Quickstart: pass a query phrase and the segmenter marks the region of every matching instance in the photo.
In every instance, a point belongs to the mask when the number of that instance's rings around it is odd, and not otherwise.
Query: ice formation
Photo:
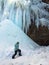
[[[49,28],[49,13],[47,9],[49,8],[49,4],[47,4],[43,2],[41,1],[43,0],[32,0],[31,11],[31,19],[34,20],[32,21],[36,23],[37,27],[40,25],[40,22],[42,25],[48,26]],[[45,21],[46,24],[44,24]],[[43,19],[44,19],[45,20],[43,20]],[[42,21],[41,21],[41,20],[42,20]],[[48,24],[48,25],[47,25],[47,24]]]
[[[30,0],[27,1],[23,0],[24,1],[20,0],[7,0],[6,5],[2,5],[1,8],[2,8],[1,10],[3,10],[3,8],[2,6],[5,6],[4,9],[2,16],[3,17],[0,17],[1,20],[8,19],[12,21],[14,22],[12,23],[14,23],[18,26],[24,31],[27,33],[27,29],[29,28],[30,22]],[[1,2],[4,3],[6,1],[2,2],[4,1]],[[0,12],[1,13],[3,11]]]
[[[3,0],[5,1],[1,0],[0,1],[1,5],[0,3],[0,16],[1,14],[0,18],[0,22],[5,19],[9,19],[10,20],[15,24],[21,28],[26,34],[27,32],[27,31],[29,27],[30,23],[31,25],[31,20],[32,18],[34,23],[35,22],[37,26],[38,27],[40,23],[41,22],[43,24],[41,21],[40,22],[41,18],[42,20],[44,23],[43,19],[42,18],[46,19],[48,22],[49,20],[49,13],[45,8],[45,7],[49,7],[49,4],[43,3],[42,0]],[[49,24],[48,25],[49,27]]]

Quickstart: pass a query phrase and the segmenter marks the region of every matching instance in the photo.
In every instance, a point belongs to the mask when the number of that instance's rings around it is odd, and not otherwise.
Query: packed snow
[[[37,50],[32,51],[34,52],[30,52],[30,55],[25,56],[27,55],[23,56],[13,59],[7,59],[7,58],[3,60],[1,61],[3,62],[0,62],[1,65],[49,65],[49,47],[43,47],[45,48],[42,47]],[[25,53],[27,54],[27,52]]]
[[[20,48],[24,54],[26,51],[28,51],[27,53],[30,51],[30,48],[31,50],[35,50],[35,48],[39,47],[34,41],[31,40],[23,31],[22,32],[20,28],[17,27],[16,25],[12,23],[13,22],[7,19],[7,20],[5,20],[0,23],[0,51],[2,51],[4,54],[6,51],[9,51],[10,54],[11,48],[13,48],[15,43],[18,41],[20,42]],[[0,55],[2,55],[2,53],[0,53]],[[23,50],[25,51],[23,52]],[[4,49],[4,50],[3,49]],[[8,49],[8,50],[7,50]],[[10,51],[9,51],[10,50]],[[0,57],[1,57],[1,56]]]
[[[6,19],[0,23],[0,64],[3,65],[49,65],[49,61],[48,63],[49,59],[49,46],[47,47],[41,47],[38,45],[27,36],[21,29],[14,24],[13,23],[13,22],[7,19]],[[20,57],[18,57],[14,59],[12,59],[12,56],[14,52],[14,46],[17,41],[21,42],[20,43],[20,48],[22,52],[22,56]]]

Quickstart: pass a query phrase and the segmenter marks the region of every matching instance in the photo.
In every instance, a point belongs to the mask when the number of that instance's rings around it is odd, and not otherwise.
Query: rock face
[[[27,33],[30,38],[33,39],[34,41],[37,42],[37,44],[45,46],[49,45],[49,29],[48,28],[49,28],[49,15],[48,14],[49,14],[49,6],[48,6],[49,5],[49,0],[42,0],[44,4],[48,4],[45,6],[45,5],[43,5],[40,10],[42,9],[42,11],[43,13],[42,14],[44,14],[44,15],[41,16],[40,14],[38,15],[39,16],[39,19],[41,22],[40,25],[38,26],[38,29],[36,25],[36,21],[35,20],[33,20],[33,17],[31,21],[31,25],[29,27],[28,33]],[[47,22],[48,21],[47,27],[45,21]],[[45,17],[45,13],[46,13],[46,17]],[[44,9],[42,9],[43,7],[44,6]],[[48,12],[48,14],[46,12]],[[48,18],[47,15],[48,15]],[[38,19],[37,22],[38,22]],[[47,11],[45,12],[45,11]],[[44,12],[45,12],[45,13]],[[44,24],[44,25],[43,25]]]
[[[49,3],[49,0],[42,0],[43,2],[48,3]]]
[[[36,23],[31,23],[31,24],[28,31],[28,36],[36,42],[37,42],[37,44],[45,46],[49,45],[49,30],[47,26],[43,26],[39,25],[38,29],[36,25],[34,24]]]

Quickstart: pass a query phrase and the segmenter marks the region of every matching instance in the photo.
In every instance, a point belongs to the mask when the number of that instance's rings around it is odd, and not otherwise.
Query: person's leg
[[[22,56],[20,48],[19,50],[18,48],[19,56]]]
[[[14,55],[12,57],[14,60],[16,53],[17,55],[17,50],[16,50]]]

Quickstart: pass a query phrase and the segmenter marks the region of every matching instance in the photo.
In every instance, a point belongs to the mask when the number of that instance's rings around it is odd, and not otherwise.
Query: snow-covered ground
[[[36,49],[35,48],[39,47],[36,43],[29,38],[22,30],[21,32],[21,29],[14,24],[13,23],[13,22],[7,19],[6,19],[0,23],[0,59],[4,57],[2,56],[6,56],[4,55],[8,56],[9,53],[11,56],[10,52],[13,51],[14,51],[14,45],[18,40],[20,43],[20,48],[22,51],[22,55],[24,55],[24,54],[26,55],[29,54],[30,50],[32,51]],[[27,51],[28,51],[27,54],[24,53],[27,53],[25,52]],[[24,50],[24,51],[23,52],[23,50]]]
[[[15,59],[9,59],[11,58],[7,59],[7,58],[3,60],[1,61],[3,62],[0,62],[1,65],[49,65],[49,47],[41,47],[40,49],[33,51],[35,52],[30,52],[30,55],[27,55],[19,57]],[[26,51],[26,53],[27,53],[27,52]],[[32,55],[31,56],[31,54],[32,54]]]
[[[0,65],[49,65],[49,61],[48,63],[49,59],[49,46],[47,47],[41,47],[38,45],[33,41],[22,31],[21,30],[21,29],[14,24],[13,23],[13,22],[7,19],[3,21],[0,23]],[[20,57],[18,57],[14,59],[11,58],[14,52],[14,45],[18,40],[20,43],[20,48],[22,51],[22,56]]]

